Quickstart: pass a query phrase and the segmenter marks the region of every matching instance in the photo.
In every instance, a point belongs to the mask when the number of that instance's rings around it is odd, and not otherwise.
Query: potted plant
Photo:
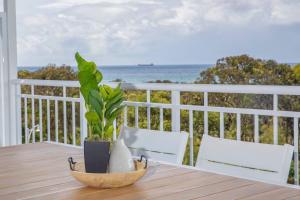
[[[123,104],[123,93],[119,84],[116,88],[112,88],[109,86],[101,83],[103,77],[101,72],[97,68],[96,64],[93,62],[89,62],[82,58],[78,52],[74,55],[78,65],[78,77],[80,84],[80,91],[85,101],[86,112],[85,117],[88,123],[88,136],[84,142],[84,155],[86,172],[91,173],[106,173],[108,168],[110,144],[114,128],[113,123],[116,118],[122,111],[124,107]]]

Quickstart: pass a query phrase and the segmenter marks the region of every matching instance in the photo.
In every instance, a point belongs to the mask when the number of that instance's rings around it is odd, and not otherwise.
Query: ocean
[[[151,81],[162,80],[168,80],[174,82],[178,82],[191,83],[196,80],[200,73],[202,71],[212,66],[212,64],[199,64],[195,65],[165,65],[143,66],[139,66],[135,65],[129,66],[130,65],[122,66],[110,66],[98,67],[101,72],[102,72],[104,77],[104,81],[113,81],[117,79],[127,82],[132,83],[143,83]],[[37,70],[42,67],[19,67],[18,70],[27,70],[32,72]],[[73,68],[76,70],[76,67]]]

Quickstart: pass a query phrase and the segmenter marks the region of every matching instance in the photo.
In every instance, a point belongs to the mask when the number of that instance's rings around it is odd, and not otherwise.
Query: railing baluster
[[[16,87],[16,95],[17,103],[16,101],[17,107],[16,106],[17,118],[17,144],[22,144],[22,108],[21,101],[22,103],[21,92],[21,88],[20,84],[17,84]]]
[[[58,132],[58,102],[59,101],[55,100],[55,140],[58,144],[59,139],[58,136],[59,135]]]
[[[32,125],[31,129],[32,133],[32,143],[35,143],[35,106],[34,91],[34,85],[31,85],[31,91],[32,99],[31,97],[32,112],[32,117],[31,115],[32,119]],[[29,139],[30,141],[30,138]]]
[[[274,144],[278,144],[278,118],[277,116],[273,116],[273,138]],[[275,94],[273,96],[273,109],[274,111],[278,111],[278,96],[279,95]]]
[[[73,145],[76,145],[76,128],[75,113],[75,103],[76,102],[72,101],[72,139]]]
[[[190,148],[190,166],[193,166],[194,164],[194,151],[193,136],[193,110],[189,110],[189,134],[190,144],[189,142]]]
[[[63,129],[64,133],[64,143],[67,144],[67,120],[66,105],[66,100],[64,100],[63,103],[63,117],[64,131]],[[66,88],[64,85],[63,90],[63,96],[65,99],[66,95]]]
[[[238,141],[241,140],[241,114],[239,113],[237,113],[237,139]]]
[[[147,102],[149,105],[147,107],[147,129],[151,129],[151,109],[150,105],[151,101],[151,94],[150,90],[147,90]]]
[[[296,185],[299,185],[299,144],[298,139],[299,141],[299,119],[295,117],[294,120],[294,180]]]
[[[87,120],[86,122],[85,114],[86,112],[85,101],[82,95],[80,93],[80,124],[81,130],[80,128],[81,142],[81,146],[85,145],[84,144],[84,141],[85,139],[88,135]]]
[[[28,144],[29,143],[28,138],[28,118],[27,114],[28,116],[27,103],[27,99],[25,96],[24,101],[24,116],[25,130],[25,144]]]
[[[254,141],[255,143],[259,143],[260,142],[259,133],[259,117],[260,116],[256,115],[254,117]]]
[[[39,99],[39,123],[40,137],[40,142],[44,141],[43,140],[43,122],[42,118],[43,120],[42,115],[42,99]]]
[[[47,99],[47,139],[49,143],[51,139],[50,134],[51,133],[50,130],[51,132],[50,127],[50,101],[51,100]]]
[[[137,106],[135,106],[135,127],[138,128],[139,128],[139,113],[138,110],[139,112],[139,107]]]
[[[204,111],[204,134],[208,134],[208,111]],[[208,92],[204,92],[204,107],[207,108],[208,106]]]
[[[171,94],[171,101],[173,106],[174,106],[171,111],[172,115],[171,113],[172,127],[172,131],[180,131],[180,108],[176,107],[179,106],[180,106],[180,91],[172,91]]]
[[[163,112],[163,108],[160,108],[160,130],[163,131],[164,129],[164,123]]]
[[[224,112],[221,112],[220,115],[220,138],[224,138]]]
[[[128,111],[128,107],[126,105],[124,108],[124,126],[128,126],[127,115]]]

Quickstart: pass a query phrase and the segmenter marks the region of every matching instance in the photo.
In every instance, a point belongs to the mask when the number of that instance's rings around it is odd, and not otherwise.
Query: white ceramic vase
[[[130,151],[125,144],[123,139],[119,139],[121,140],[117,140],[114,144],[110,155],[109,166],[109,171],[110,173],[121,172],[125,172],[134,171],[135,169],[134,162]]]

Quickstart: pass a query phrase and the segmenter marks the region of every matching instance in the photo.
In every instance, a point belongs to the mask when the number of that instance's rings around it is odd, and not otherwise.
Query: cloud
[[[101,3],[106,3],[118,5],[122,5],[136,2],[140,4],[150,5],[153,4],[161,4],[161,3],[157,1],[147,0],[138,0],[140,1],[132,0],[110,0],[112,1],[106,0],[57,0],[56,2],[52,2],[47,4],[40,5],[39,8],[52,9],[61,9],[70,8],[74,6],[89,5],[91,5]]]
[[[299,13],[300,5],[300,1],[296,0],[287,0],[283,1],[277,0],[272,4],[271,21],[272,23],[277,24],[287,24],[285,25],[294,24],[299,24],[300,22]]]
[[[19,64],[28,64],[33,61],[30,57],[34,56],[38,64],[54,62],[73,64],[72,52],[80,50],[97,60],[107,63],[134,62],[154,48],[161,48],[159,46],[168,41],[176,42],[202,33],[213,32],[217,30],[237,30],[247,27],[247,30],[276,26],[291,26],[300,24],[298,13],[300,6],[300,1],[296,0],[182,0],[66,0],[30,0],[24,1],[18,0],[18,44],[20,59]]]
[[[177,26],[183,30],[188,31],[188,33],[196,32],[208,29],[215,26],[247,26],[255,24],[264,26],[280,24],[293,24],[300,23],[300,18],[297,17],[300,6],[300,1],[290,0],[253,0],[249,1],[239,0],[197,0],[182,0],[181,5],[177,7],[173,8],[175,15],[170,18],[163,19],[162,25]]]

